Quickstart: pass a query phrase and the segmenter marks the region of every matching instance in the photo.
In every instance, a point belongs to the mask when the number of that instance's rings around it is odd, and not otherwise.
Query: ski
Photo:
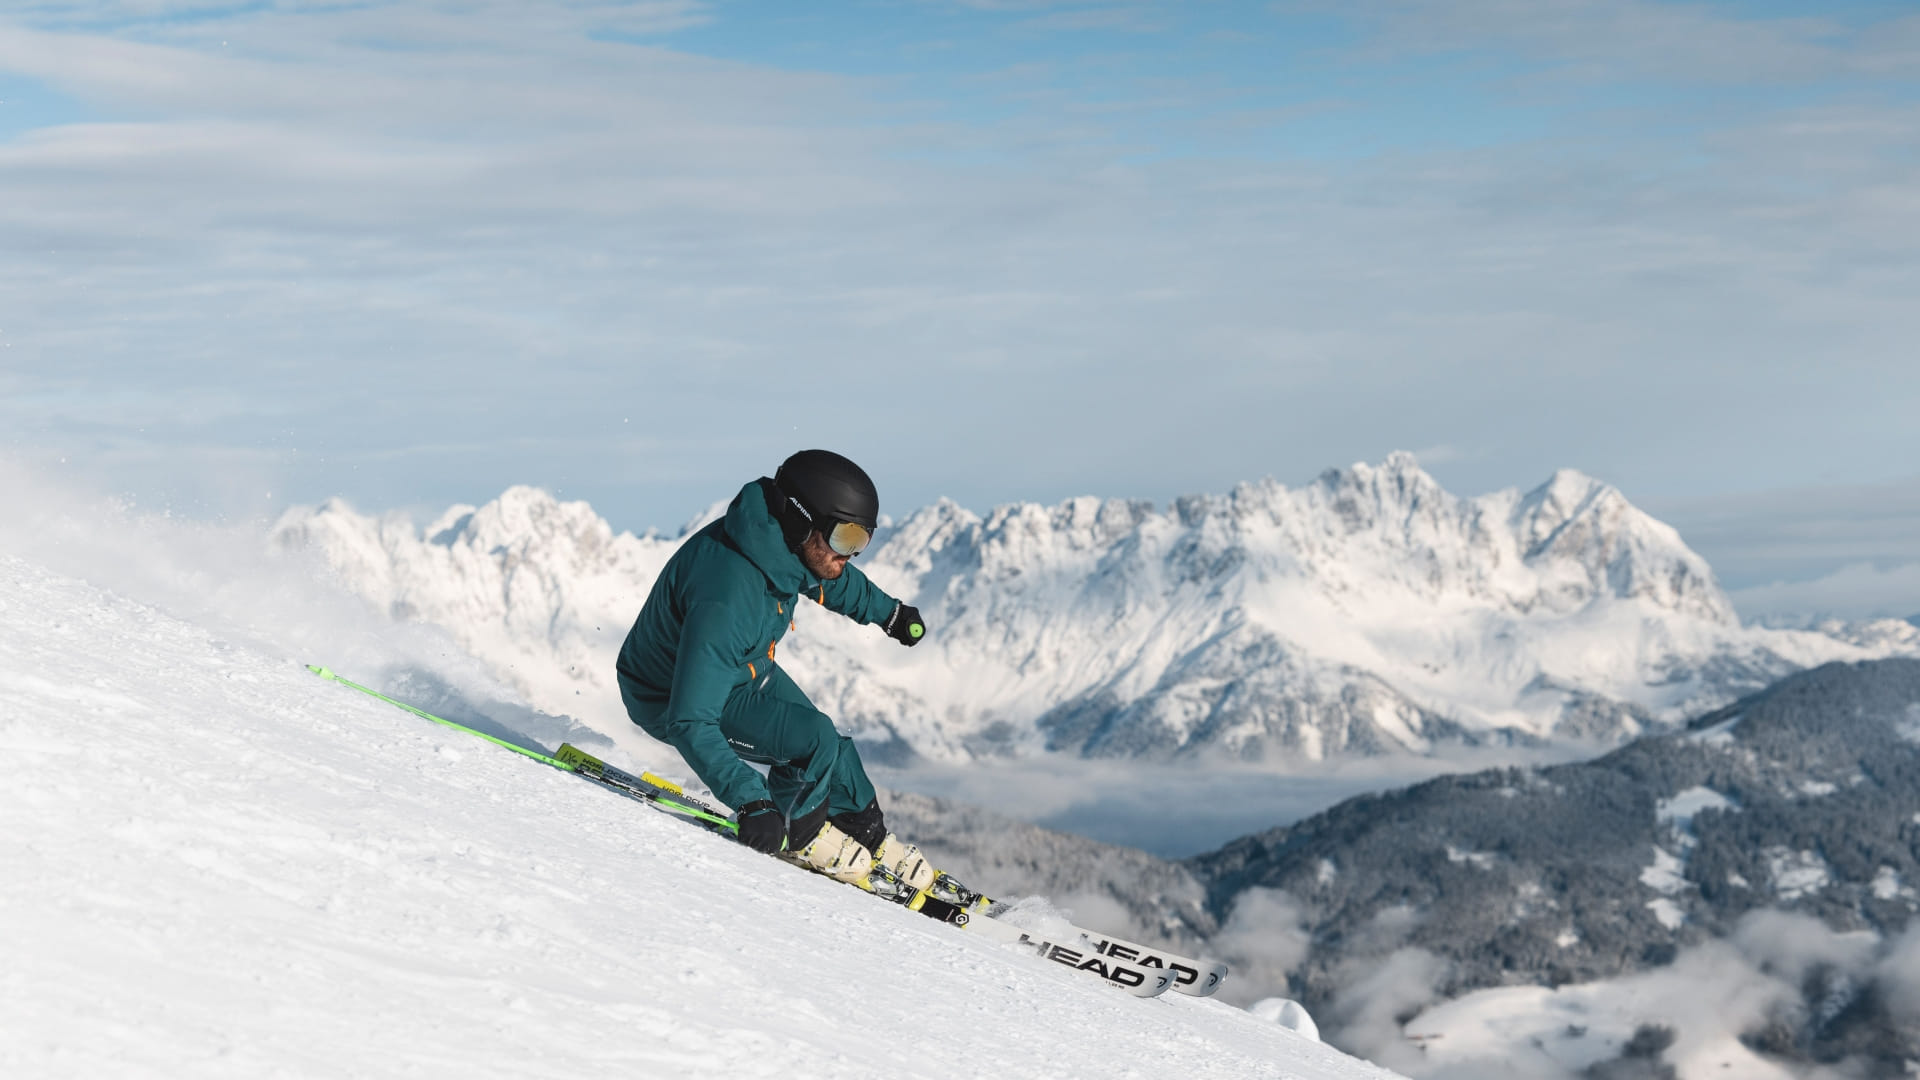
[[[988,914],[979,914],[957,923],[969,932],[1002,944],[1025,946],[1041,958],[1102,979],[1138,997],[1156,997],[1176,985],[1172,968],[1147,966],[1098,953],[1075,938],[1063,941],[1030,932]]]
[[[928,889],[916,891],[879,866],[860,888],[899,906],[1002,943],[1028,947],[1039,957],[1097,977],[1138,997],[1153,997],[1172,989],[1193,996],[1209,996],[1228,972],[1225,964],[1194,960],[1065,924],[1063,932],[1050,936],[1031,932],[998,918],[995,909],[1005,907],[941,871]],[[687,795],[680,786],[646,771],[635,777],[565,742],[551,755],[437,716],[353,682],[322,666],[306,665],[313,674],[361,692],[440,725],[469,734],[716,833],[731,837],[737,834],[737,824],[721,810]]]
[[[1032,933],[998,917],[1008,907],[967,888],[942,871],[928,889],[914,892],[883,868],[876,867],[866,884],[867,890],[919,913],[1000,943],[1027,946],[1039,957],[1100,978],[1139,997],[1157,996],[1178,984],[1177,968],[1167,964],[1141,962],[1129,956],[1111,955],[1089,942],[1089,932],[1066,923],[1065,933],[1054,937]]]
[[[1058,940],[1116,962],[1139,968],[1168,972],[1172,978],[1171,989],[1188,996],[1207,997],[1217,991],[1229,972],[1229,966],[1221,961],[1189,958],[1160,948],[1147,946],[1069,924],[1055,933]],[[975,927],[982,918],[999,920],[1009,912],[1008,906],[970,889],[943,872],[938,872],[934,883],[918,895],[878,867],[867,883],[868,890],[942,921]]]
[[[994,902],[942,872],[928,889],[915,891],[878,866],[862,889],[934,920],[967,929],[1001,943],[1027,946],[1039,957],[1097,977],[1137,997],[1151,997],[1199,980],[1202,971],[1175,957],[1172,962],[1145,948],[1107,940],[1077,927],[1068,927],[1071,936],[1059,942],[1038,938],[991,915]],[[719,811],[685,795],[679,787],[648,772],[636,777],[566,743],[552,755],[583,778],[706,825],[701,818]],[[1208,985],[1209,994],[1224,973],[1224,965]]]
[[[1229,966],[1224,962],[1184,957],[1161,949],[1142,945],[1077,927],[1072,927],[1080,942],[1094,953],[1114,961],[1125,962],[1146,969],[1167,971],[1173,978],[1171,990],[1188,996],[1209,997],[1219,989],[1229,971]]]

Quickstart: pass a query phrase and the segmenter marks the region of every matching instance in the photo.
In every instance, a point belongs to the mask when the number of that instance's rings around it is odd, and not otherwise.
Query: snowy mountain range
[[[1096,757],[1209,758],[1281,762],[1392,752],[1428,753],[1448,744],[1529,743],[1568,738],[1606,745],[1695,715],[1817,663],[1920,654],[1920,629],[1899,619],[1794,630],[1743,625],[1704,560],[1612,486],[1565,469],[1534,489],[1463,498],[1446,492],[1405,453],[1327,473],[1297,490],[1267,480],[1156,507],[1114,498],[1000,506],[983,517],[943,500],[883,528],[861,563],[878,584],[924,611],[933,633],[924,647],[903,651],[880,634],[804,605],[779,655],[815,701],[880,759],[954,761],[1055,752]],[[338,500],[285,513],[272,532],[278,546],[319,549],[347,586],[387,612],[440,625],[544,710],[573,717],[634,746],[612,683],[612,659],[654,577],[685,534],[725,508],[719,503],[675,536],[618,534],[587,505],[517,486],[483,507],[455,506],[422,530],[401,516],[367,517]]]

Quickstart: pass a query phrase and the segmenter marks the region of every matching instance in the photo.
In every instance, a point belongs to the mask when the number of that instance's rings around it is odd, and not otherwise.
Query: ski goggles
[[[842,521],[834,524],[824,534],[828,546],[835,554],[850,558],[859,554],[872,540],[872,531],[856,523]]]

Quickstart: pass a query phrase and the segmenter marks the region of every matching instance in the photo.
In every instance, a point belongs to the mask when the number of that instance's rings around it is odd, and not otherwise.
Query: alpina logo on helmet
[[[850,558],[859,554],[871,540],[871,531],[855,522],[837,522],[829,529],[822,531],[829,546],[836,554]],[[810,525],[814,522],[814,517],[798,499],[789,496],[788,501]]]

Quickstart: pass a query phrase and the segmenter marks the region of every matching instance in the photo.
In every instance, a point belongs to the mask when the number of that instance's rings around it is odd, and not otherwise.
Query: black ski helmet
[[[878,500],[876,488],[866,473],[848,458],[828,450],[812,449],[792,454],[779,468],[774,479],[780,491],[799,504],[813,530],[823,531],[842,521],[855,523],[871,531],[877,526]]]

